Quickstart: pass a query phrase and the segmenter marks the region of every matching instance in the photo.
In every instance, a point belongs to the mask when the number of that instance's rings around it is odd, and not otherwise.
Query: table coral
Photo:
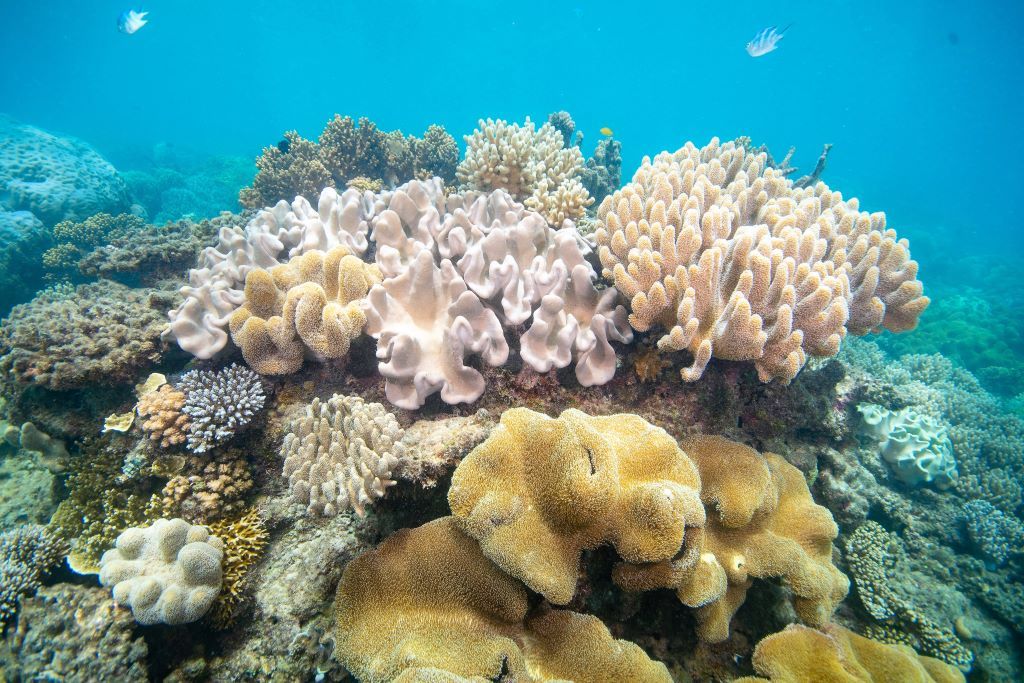
[[[365,515],[365,506],[384,496],[388,487],[396,483],[392,478],[392,471],[404,456],[403,431],[394,416],[386,411],[382,404],[365,402],[360,397],[335,395],[325,403],[315,398],[302,414],[289,423],[281,450],[284,461],[283,472],[296,499],[307,506],[308,512],[333,517],[351,506],[360,516]]]
[[[839,531],[828,510],[814,503],[802,473],[779,456],[769,453],[763,455],[748,447],[720,437],[694,437],[679,444],[696,465],[702,486],[700,496],[708,514],[697,562],[674,560],[653,565],[620,564],[615,571],[615,582],[628,590],[648,590],[660,587],[673,587],[684,604],[695,608],[699,634],[706,642],[719,642],[728,638],[730,621],[743,602],[755,578],[779,578],[790,589],[798,617],[815,626],[826,623],[849,589],[849,581],[832,563],[832,543]]]
[[[683,380],[698,380],[712,356],[728,360],[753,361],[762,381],[791,380],[806,362],[806,355],[835,356],[847,331],[860,335],[884,327],[892,331],[912,330],[928,302],[916,277],[917,263],[909,259],[908,244],[885,226],[884,214],[861,213],[856,200],[845,201],[821,182],[813,188],[797,189],[778,170],[767,167],[765,153],[756,154],[733,142],[720,144],[717,137],[702,149],[688,143],[676,152],[645,159],[629,184],[604,200],[598,210],[599,227],[595,233],[604,273],[631,302],[630,324],[639,332],[661,327],[660,349],[691,352],[694,363],[682,371]]]
[[[17,381],[59,390],[98,385],[114,385],[134,380],[138,372],[161,357],[159,337],[165,325],[165,315],[171,301],[162,291],[151,289],[133,289],[108,281],[78,286],[70,296],[44,291],[30,302],[16,306],[0,328],[0,371],[10,372]]]
[[[352,255],[347,248],[339,246],[325,252],[317,250],[307,252],[269,270],[257,269],[250,271],[246,278],[244,304],[231,316],[229,327],[233,341],[240,347],[247,363],[262,374],[288,374],[299,369],[307,353],[319,359],[334,359],[346,356],[352,341],[361,334],[366,321],[361,305],[370,288],[381,280],[379,269]]]
[[[838,625],[826,623],[817,630],[799,625],[791,625],[781,632],[768,636],[760,641],[754,651],[753,664],[756,672],[765,678],[745,677],[737,679],[737,683],[756,683],[762,681],[774,683],[800,683],[806,681],[826,681],[838,683],[871,683],[875,681],[899,681],[925,683],[962,683],[966,679],[959,670],[938,660],[919,656],[906,646],[882,644],[860,636]]]
[[[574,596],[582,553],[608,542],[629,562],[655,562],[675,557],[691,563],[697,561],[705,518],[699,497],[700,479],[694,466],[665,431],[632,414],[592,417],[576,410],[567,410],[556,420],[521,407],[503,412],[500,423],[491,436],[464,459],[453,476],[448,499],[457,525],[481,544],[484,554],[502,568],[556,604],[567,604]]]
[[[191,525],[180,519],[159,519],[146,528],[129,528],[118,536],[113,549],[107,551],[100,559],[100,583],[111,588],[115,603],[131,608],[137,622],[144,625],[161,624],[177,625],[196,621],[209,610],[222,585],[223,542],[204,527]]]
[[[370,683],[395,680],[493,680],[504,676],[527,682],[573,680],[582,683],[628,680],[642,682],[672,680],[663,664],[651,661],[637,645],[613,638],[606,627],[595,617],[541,607],[530,611],[525,588],[490,562],[473,539],[462,533],[452,518],[443,518],[420,527],[397,532],[375,549],[365,553],[347,565],[336,596],[336,638],[338,658],[361,680]]]

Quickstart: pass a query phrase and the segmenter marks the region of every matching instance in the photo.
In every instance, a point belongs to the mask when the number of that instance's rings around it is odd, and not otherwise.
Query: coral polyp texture
[[[0,328],[0,371],[10,373],[18,381],[56,390],[72,389],[95,384],[112,385],[132,381],[141,369],[158,360],[161,355],[160,337],[170,299],[163,291],[150,289],[132,289],[110,281],[81,285],[70,292],[45,290],[28,303],[16,306]]]
[[[761,640],[755,649],[752,660],[755,671],[762,677],[749,676],[736,679],[736,683],[799,683],[807,681],[826,681],[838,683],[870,683],[884,681],[900,681],[924,683],[964,683],[965,677],[959,670],[939,660],[917,655],[909,646],[884,644],[863,637],[836,624],[826,624],[817,629],[794,624]]]
[[[897,478],[911,486],[933,483],[940,488],[948,488],[956,482],[958,474],[952,446],[946,430],[938,421],[926,415],[920,414],[908,407],[895,412],[875,404],[859,404],[856,409],[861,413],[868,435],[877,441],[882,457],[890,466]]]
[[[139,416],[143,418],[142,427],[152,441],[165,448],[184,443],[188,437],[190,425],[188,415],[182,412],[185,402],[185,394],[169,385],[165,384],[140,396],[136,409]]]
[[[67,542],[42,525],[23,525],[4,531],[0,536],[0,629],[8,623],[17,610],[21,598],[31,595],[41,584],[45,574],[62,562],[68,551]]]
[[[326,252],[316,250],[307,252],[269,270],[258,269],[248,272],[245,287],[245,303],[232,316],[229,323],[232,339],[240,348],[247,363],[261,374],[287,374],[298,370],[307,354],[322,360],[344,357],[348,353],[351,342],[361,334],[366,321],[361,305],[370,287],[380,281],[379,269],[352,255],[346,247],[338,246]]]
[[[801,472],[776,454],[761,454],[748,447],[720,437],[694,437],[679,444],[699,470],[702,501],[706,509],[707,523],[695,557],[682,557],[651,565],[621,564],[615,570],[615,582],[627,590],[647,590],[663,587],[674,588],[683,604],[695,608],[700,638],[711,643],[728,639],[730,621],[744,601],[754,579],[781,579],[791,592],[798,617],[812,625],[825,624],[848,592],[849,581],[832,563],[832,543],[839,531],[828,510],[814,503]]]
[[[159,519],[147,528],[129,528],[118,536],[114,548],[105,552],[100,560],[100,583],[111,588],[115,603],[130,608],[137,622],[144,625],[160,624],[177,625],[195,621],[205,615],[220,592],[222,582],[223,542],[202,526],[193,526],[181,519]]]
[[[263,383],[259,376],[250,369],[233,364],[229,367],[218,371],[194,370],[183,374],[176,387],[186,396],[180,412],[188,417],[188,448],[197,453],[206,452],[227,441],[249,424],[256,415],[263,409],[266,399]]]
[[[335,395],[325,403],[315,398],[303,413],[290,423],[281,450],[284,461],[283,474],[288,480],[294,497],[316,515],[334,516],[351,507],[360,515],[365,515],[365,507],[385,495],[387,488],[397,483],[392,479],[392,472],[404,456],[403,431],[394,417],[379,403],[367,403],[360,398]]]
[[[287,132],[278,145],[265,148],[256,162],[258,171],[252,186],[241,190],[240,201],[243,206],[257,208],[282,200],[291,201],[297,196],[313,196],[325,187],[345,187],[349,181],[359,178],[381,181],[391,187],[416,178],[440,177],[447,183],[453,183],[459,154],[456,142],[441,126],[431,124],[421,139],[404,135],[399,131],[384,132],[367,118],[354,119],[337,115],[326,125],[317,142],[304,139],[293,131]]]
[[[800,190],[779,171],[767,166],[767,156],[732,142],[720,144],[717,138],[701,149],[689,143],[677,151],[645,159],[630,183],[604,200],[598,210],[597,242],[604,275],[631,301],[630,323],[638,332],[661,328],[660,349],[690,352],[694,362],[681,373],[686,381],[698,380],[712,357],[736,361],[753,361],[762,381],[790,381],[805,364],[807,355],[835,356],[846,333],[861,335],[884,328],[896,332],[913,329],[927,304],[907,242],[886,226],[884,214],[860,212],[857,199],[845,200],[822,183]]]
[[[480,120],[478,128],[466,138],[466,155],[457,168],[458,179],[464,189],[484,191],[505,190],[515,199],[541,214],[552,226],[561,227],[565,219],[574,220],[580,218],[593,200],[581,181],[584,165],[583,157],[578,147],[571,145],[551,123],[545,123],[539,128],[527,117],[525,124],[509,123],[503,120]]]
[[[393,680],[418,681],[494,680],[504,678],[536,683],[572,680],[584,683],[612,681],[667,682],[672,680],[664,665],[650,660],[637,644],[615,639],[596,617],[539,606],[531,610],[524,586],[487,560],[475,541],[461,532],[452,518],[441,518],[415,529],[404,529],[348,564],[339,585],[336,601],[336,652],[345,665],[359,680],[374,683]]]
[[[706,517],[699,497],[700,479],[692,462],[682,453],[670,435],[637,416],[625,414],[596,418],[571,408],[554,419],[521,407],[503,412],[499,427],[457,467],[449,493],[449,502],[457,525],[480,543],[485,556],[555,604],[568,604],[575,592],[582,552],[610,543],[625,560],[636,563],[656,562],[682,555],[695,562]]]

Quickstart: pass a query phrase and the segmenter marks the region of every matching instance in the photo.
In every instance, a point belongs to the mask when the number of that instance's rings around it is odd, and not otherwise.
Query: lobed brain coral
[[[959,670],[939,660],[917,655],[909,646],[883,644],[860,636],[836,624],[825,624],[816,629],[794,624],[761,640],[755,648],[752,661],[756,671],[761,677],[750,676],[737,679],[736,683],[802,683],[806,681],[825,681],[837,683],[870,683],[888,681],[923,683],[964,683],[965,677]]]
[[[100,560],[100,582],[107,587],[111,587],[114,601],[130,608],[138,623],[148,625],[159,623],[173,625],[193,622],[205,615],[220,592],[222,581],[223,542],[202,526],[193,526],[181,519],[159,519],[146,528],[129,528],[118,536],[114,548],[105,552]]]
[[[362,333],[366,320],[361,304],[372,286],[380,282],[379,269],[352,255],[346,247],[339,246],[325,252],[314,249],[268,270],[254,269],[247,274],[245,286],[245,302],[231,317],[229,327],[233,341],[239,346],[247,363],[261,374],[288,374],[298,370],[307,354],[319,359],[340,358],[347,355],[351,342]]]
[[[667,433],[637,416],[624,414],[596,418],[571,408],[554,419],[521,407],[503,412],[500,424],[486,441],[471,452],[456,469],[448,495],[455,523],[479,542],[486,557],[555,604],[567,604],[574,596],[582,553],[608,542],[629,562],[656,562],[678,556],[695,558],[706,516],[699,497],[700,479],[694,466]]]
[[[849,590],[849,581],[832,563],[832,543],[839,531],[828,510],[814,503],[802,473],[777,454],[761,454],[748,447],[723,438],[707,436],[688,439],[679,444],[696,465],[702,486],[700,496],[708,514],[697,562],[683,558],[651,565],[621,564],[615,569],[615,582],[628,590],[648,590],[661,587],[673,587],[684,604],[695,608],[699,634],[704,641],[719,642],[728,638],[730,621],[744,601],[754,579],[780,578],[791,591],[797,614],[805,622],[816,626],[827,622]]]
[[[822,183],[799,190],[780,170],[769,167],[766,154],[732,142],[720,144],[717,138],[701,149],[689,143],[677,151],[645,159],[630,183],[604,200],[598,210],[598,229],[594,232],[604,273],[631,302],[630,324],[639,332],[661,327],[660,349],[690,352],[694,362],[681,373],[685,381],[699,379],[711,357],[737,361],[753,361],[762,381],[790,381],[805,364],[807,355],[833,356],[847,332],[861,335],[884,328],[896,332],[913,329],[929,301],[916,277],[918,264],[909,258],[908,243],[886,227],[884,214],[860,212],[857,200],[845,200]]]
[[[490,562],[473,539],[463,533],[451,517],[395,533],[383,543],[347,564],[336,597],[336,652],[343,663],[361,682],[372,683],[396,680],[415,681],[512,680],[537,683],[573,680],[580,683],[624,681],[671,682],[667,668],[651,659],[635,644],[615,639],[596,617],[541,607],[531,610],[525,588]]]

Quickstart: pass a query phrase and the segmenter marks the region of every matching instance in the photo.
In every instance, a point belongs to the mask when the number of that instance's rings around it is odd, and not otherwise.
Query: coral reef
[[[229,367],[218,371],[193,370],[184,374],[176,386],[185,396],[180,412],[188,417],[188,448],[197,453],[206,452],[227,441],[251,422],[255,415],[263,409],[266,399],[263,383],[259,376],[247,368],[233,364]]]
[[[728,639],[730,621],[745,599],[754,578],[780,578],[789,587],[797,614],[805,623],[817,626],[827,622],[848,591],[849,581],[832,563],[832,543],[839,531],[828,510],[814,503],[802,473],[780,456],[770,453],[762,455],[748,447],[720,437],[693,437],[679,444],[698,467],[701,485],[701,499],[707,511],[707,524],[695,554],[652,565],[621,565],[616,568],[615,582],[628,590],[648,590],[659,587],[673,587],[684,605],[696,608],[699,636],[710,643]]]
[[[244,497],[253,487],[252,474],[243,454],[233,450],[218,455],[215,460],[192,457],[187,459],[180,472],[169,479],[160,494],[153,498],[150,505],[154,508],[156,517],[180,517],[191,523],[205,524],[214,519],[232,517],[241,513],[245,506]]]
[[[797,683],[801,681],[831,681],[847,683],[882,681],[917,681],[921,683],[962,683],[966,680],[960,671],[949,665],[931,658],[918,656],[909,647],[878,643],[858,635],[838,625],[826,624],[817,629],[793,625],[760,641],[754,651],[753,664],[758,674],[763,677],[745,677],[737,679],[737,683],[755,683],[759,681],[769,681],[773,683]]]
[[[150,679],[147,670],[148,647],[142,635],[136,632],[136,623],[128,612],[117,608],[106,591],[99,588],[63,583],[59,585],[40,589],[34,597],[24,599],[16,627],[8,630],[3,646],[3,671],[7,680],[48,680],[117,681],[121,683],[144,683]]]
[[[14,305],[29,300],[45,283],[44,274],[38,267],[39,255],[52,245],[50,233],[42,223],[28,211],[5,211],[0,208],[0,317],[5,317]]]
[[[182,410],[185,404],[185,394],[168,384],[165,384],[140,396],[136,409],[139,416],[145,418],[142,427],[152,441],[157,442],[163,449],[183,443],[188,437],[190,429],[189,418]]]
[[[498,120],[480,120],[478,128],[466,138],[466,154],[456,171],[462,189],[487,192],[498,189],[506,191],[516,200],[541,213],[551,226],[560,227],[565,219],[573,220],[582,216],[593,200],[580,181],[584,165],[583,157],[578,148],[562,138],[562,133],[549,122],[539,128],[527,117],[524,125]]]
[[[938,423],[929,417],[920,415],[910,408],[905,408],[899,411],[890,411],[879,405],[867,403],[857,406],[871,437],[877,440],[882,456],[900,480],[912,486],[933,482],[940,488],[948,488],[955,483],[957,476],[956,463],[946,430]]]
[[[39,588],[43,576],[63,560],[68,550],[66,542],[41,525],[23,525],[0,533],[0,627],[8,623],[15,613],[22,598],[32,594]]]
[[[24,422],[20,428],[9,424],[4,420],[0,420],[0,435],[6,443],[12,446],[36,453],[40,463],[52,472],[58,473],[64,470],[69,458],[65,443],[43,432],[31,422]]]
[[[259,514],[254,508],[237,518],[220,520],[209,525],[210,532],[224,542],[223,586],[212,609],[213,621],[221,627],[227,627],[237,616],[242,607],[251,576],[252,569],[262,555],[268,540],[268,533]]]
[[[53,281],[78,279],[79,264],[84,256],[100,245],[104,245],[117,238],[131,240],[144,234],[145,222],[140,218],[131,214],[120,214],[116,216],[106,213],[99,213],[79,222],[71,220],[65,220],[58,223],[51,229],[51,238],[54,245],[42,254],[42,264],[47,273],[47,279]]]
[[[766,163],[766,154],[751,154],[741,145],[715,140],[702,149],[689,143],[676,152],[645,159],[632,182],[605,199],[598,210],[599,226],[595,233],[604,273],[631,302],[630,324],[640,332],[659,326],[666,331],[657,344],[664,350],[689,351],[694,362],[680,373],[687,382],[699,379],[712,356],[728,360],[753,361],[762,380],[791,380],[804,365],[807,355],[835,356],[847,331],[860,335],[883,327],[893,331],[912,330],[928,302],[916,277],[917,263],[909,259],[908,244],[885,226],[884,215],[861,212],[855,199],[846,201],[822,183],[802,191]]]
[[[621,142],[612,138],[606,138],[599,141],[592,156],[586,160],[586,164],[582,171],[581,181],[588,194],[593,198],[595,204],[600,205],[606,197],[610,195],[620,187],[622,162],[621,151]]]
[[[290,201],[299,196],[315,196],[325,187],[345,187],[348,181],[359,177],[381,180],[391,187],[418,177],[440,177],[446,184],[452,184],[459,150],[454,140],[441,126],[431,125],[421,139],[402,135],[401,131],[383,132],[367,118],[360,118],[357,124],[351,117],[336,116],[325,127],[318,142],[307,141],[293,131],[286,133],[283,141],[277,145],[265,148],[256,162],[258,170],[252,186],[242,190],[239,199],[243,206],[254,208],[270,205],[281,200]]]
[[[114,602],[131,609],[136,621],[144,625],[160,623],[174,625],[196,621],[209,610],[222,585],[223,542],[204,527],[191,525],[182,519],[158,519],[148,528],[129,528],[118,536],[114,547],[100,558],[100,581],[103,586],[112,588]]]
[[[333,516],[351,506],[360,516],[365,515],[365,506],[384,496],[388,487],[394,485],[392,471],[404,456],[403,432],[395,418],[379,403],[367,403],[359,397],[334,396],[323,404],[316,398],[309,404],[303,414],[289,424],[281,450],[284,461],[283,474],[288,480],[294,497],[306,506],[310,513]]]
[[[231,315],[229,326],[233,342],[239,346],[247,363],[262,374],[288,374],[298,370],[307,354],[322,360],[344,357],[348,352],[351,342],[361,334],[367,319],[360,305],[371,287],[380,282],[379,268],[365,263],[341,245],[326,252],[316,250],[307,252],[269,270],[254,269],[247,274],[245,288],[245,303]]]
[[[362,681],[494,679],[505,676],[524,681],[671,681],[665,666],[650,660],[637,645],[614,639],[603,624],[592,616],[540,607],[529,611],[526,589],[489,562],[472,539],[462,533],[451,518],[443,518],[415,529],[399,531],[375,549],[348,564],[338,588],[336,641],[338,654],[345,665]]]
[[[631,414],[595,418],[576,410],[566,410],[556,420],[522,407],[504,411],[499,427],[457,467],[448,496],[456,525],[480,543],[483,553],[497,565],[555,604],[565,605],[574,597],[582,552],[610,543],[626,561],[636,563],[655,562],[679,556],[693,560],[699,551],[705,517],[699,496],[700,480],[695,467],[666,432]]]
[[[985,500],[971,500],[963,508],[967,530],[971,541],[984,559],[998,567],[1006,564],[1011,554],[1024,552],[1024,525],[1019,520],[1004,513]]]
[[[0,372],[10,373],[18,381],[57,390],[96,385],[113,385],[132,380],[142,368],[160,359],[159,336],[165,325],[165,316],[171,302],[164,292],[154,289],[131,289],[110,281],[79,285],[69,297],[45,291],[28,303],[16,306],[0,328]]]
[[[82,219],[103,211],[115,213],[128,208],[128,197],[125,184],[112,165],[100,156],[91,146],[75,138],[59,136],[29,125],[19,123],[7,116],[0,116],[0,138],[6,142],[0,150],[0,211],[28,211],[45,224],[51,225],[66,219]]]

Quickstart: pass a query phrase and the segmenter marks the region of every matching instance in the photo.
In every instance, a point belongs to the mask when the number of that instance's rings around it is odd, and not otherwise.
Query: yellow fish
[[[602,127],[599,131],[602,135],[609,136],[609,137],[613,135],[613,130],[608,127]]]

